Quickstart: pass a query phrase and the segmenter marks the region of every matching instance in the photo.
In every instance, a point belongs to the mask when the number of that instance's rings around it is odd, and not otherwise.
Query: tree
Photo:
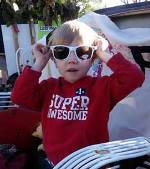
[[[67,20],[73,19],[86,13],[87,12],[92,10],[92,8],[90,5],[90,0],[41,0],[1,0],[0,4],[2,11],[2,16],[5,23],[3,24],[11,25],[9,24],[20,23],[28,23],[32,21],[32,22],[37,23],[38,19],[44,21],[45,25],[52,25],[52,21],[55,20],[56,23],[63,22]],[[17,4],[19,8],[16,12],[13,8],[13,3]]]

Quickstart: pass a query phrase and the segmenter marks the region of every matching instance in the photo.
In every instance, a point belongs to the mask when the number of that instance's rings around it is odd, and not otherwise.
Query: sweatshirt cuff
[[[130,62],[124,58],[122,54],[120,53],[115,54],[108,62],[107,65],[114,71],[118,70],[119,67],[122,67],[122,65],[126,65],[126,66],[130,65]]]
[[[41,77],[42,72],[39,72],[31,69],[31,66],[25,66],[25,68],[24,68],[22,73],[20,73],[24,75],[24,76],[36,79],[39,79],[40,75]]]

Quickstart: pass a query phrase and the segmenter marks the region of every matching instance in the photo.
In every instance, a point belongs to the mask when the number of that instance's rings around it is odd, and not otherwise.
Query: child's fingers
[[[41,54],[45,54],[49,51],[48,50],[43,44],[40,44],[38,43],[34,45],[33,48],[33,52],[40,52]]]
[[[101,54],[102,50],[102,42],[100,40],[96,40],[94,43],[96,44],[93,44],[97,46],[96,54],[99,56]]]
[[[103,38],[99,37],[101,38],[97,39],[97,41],[95,41],[95,43],[97,46],[96,54],[101,60],[104,54],[104,51],[105,53],[108,48],[109,44],[107,40]]]
[[[109,42],[105,39],[103,37],[102,44],[102,50],[105,51],[109,46]]]
[[[94,42],[94,46],[97,46],[98,47],[100,42],[99,38],[98,40],[97,38]]]
[[[44,55],[49,51],[47,47],[41,44],[38,44],[36,47],[38,51],[39,51]]]
[[[100,48],[98,49],[102,49],[100,50],[104,51],[108,48],[109,44],[109,42],[104,38],[100,36],[99,36],[95,43],[96,43],[98,47],[99,44]]]
[[[44,46],[45,47],[43,47],[40,49],[41,53],[45,55],[45,54],[49,52],[48,48]]]
[[[44,45],[39,43],[37,43],[33,45],[33,50],[40,50],[43,46],[44,48]]]

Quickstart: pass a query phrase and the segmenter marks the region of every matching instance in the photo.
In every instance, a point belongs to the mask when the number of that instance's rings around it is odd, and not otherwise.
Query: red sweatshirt
[[[87,76],[81,79],[74,83],[70,83],[66,81],[61,77],[58,79],[50,78],[39,83],[39,78],[41,73],[33,70],[28,67],[27,66],[17,80],[12,93],[12,101],[17,104],[23,106],[33,109],[42,111],[43,142],[45,150],[47,154],[49,159],[55,164],[74,151],[89,145],[108,141],[108,133],[107,124],[109,116],[109,113],[115,105],[115,104],[126,96],[132,91],[138,87],[141,86],[144,80],[144,75],[142,71],[133,64],[132,64],[122,57],[122,55],[118,53],[109,60],[108,65],[114,73],[110,76],[98,77],[93,77]]]

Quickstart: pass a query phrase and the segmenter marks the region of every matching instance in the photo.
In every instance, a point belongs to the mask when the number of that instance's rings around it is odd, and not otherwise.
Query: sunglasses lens
[[[76,53],[79,58],[79,59],[84,60],[90,59],[92,54],[92,48],[87,46],[80,46],[82,47],[78,47],[76,50]]]
[[[61,60],[66,59],[69,53],[69,48],[68,48],[64,46],[56,46],[54,49],[54,57],[57,59]]]

